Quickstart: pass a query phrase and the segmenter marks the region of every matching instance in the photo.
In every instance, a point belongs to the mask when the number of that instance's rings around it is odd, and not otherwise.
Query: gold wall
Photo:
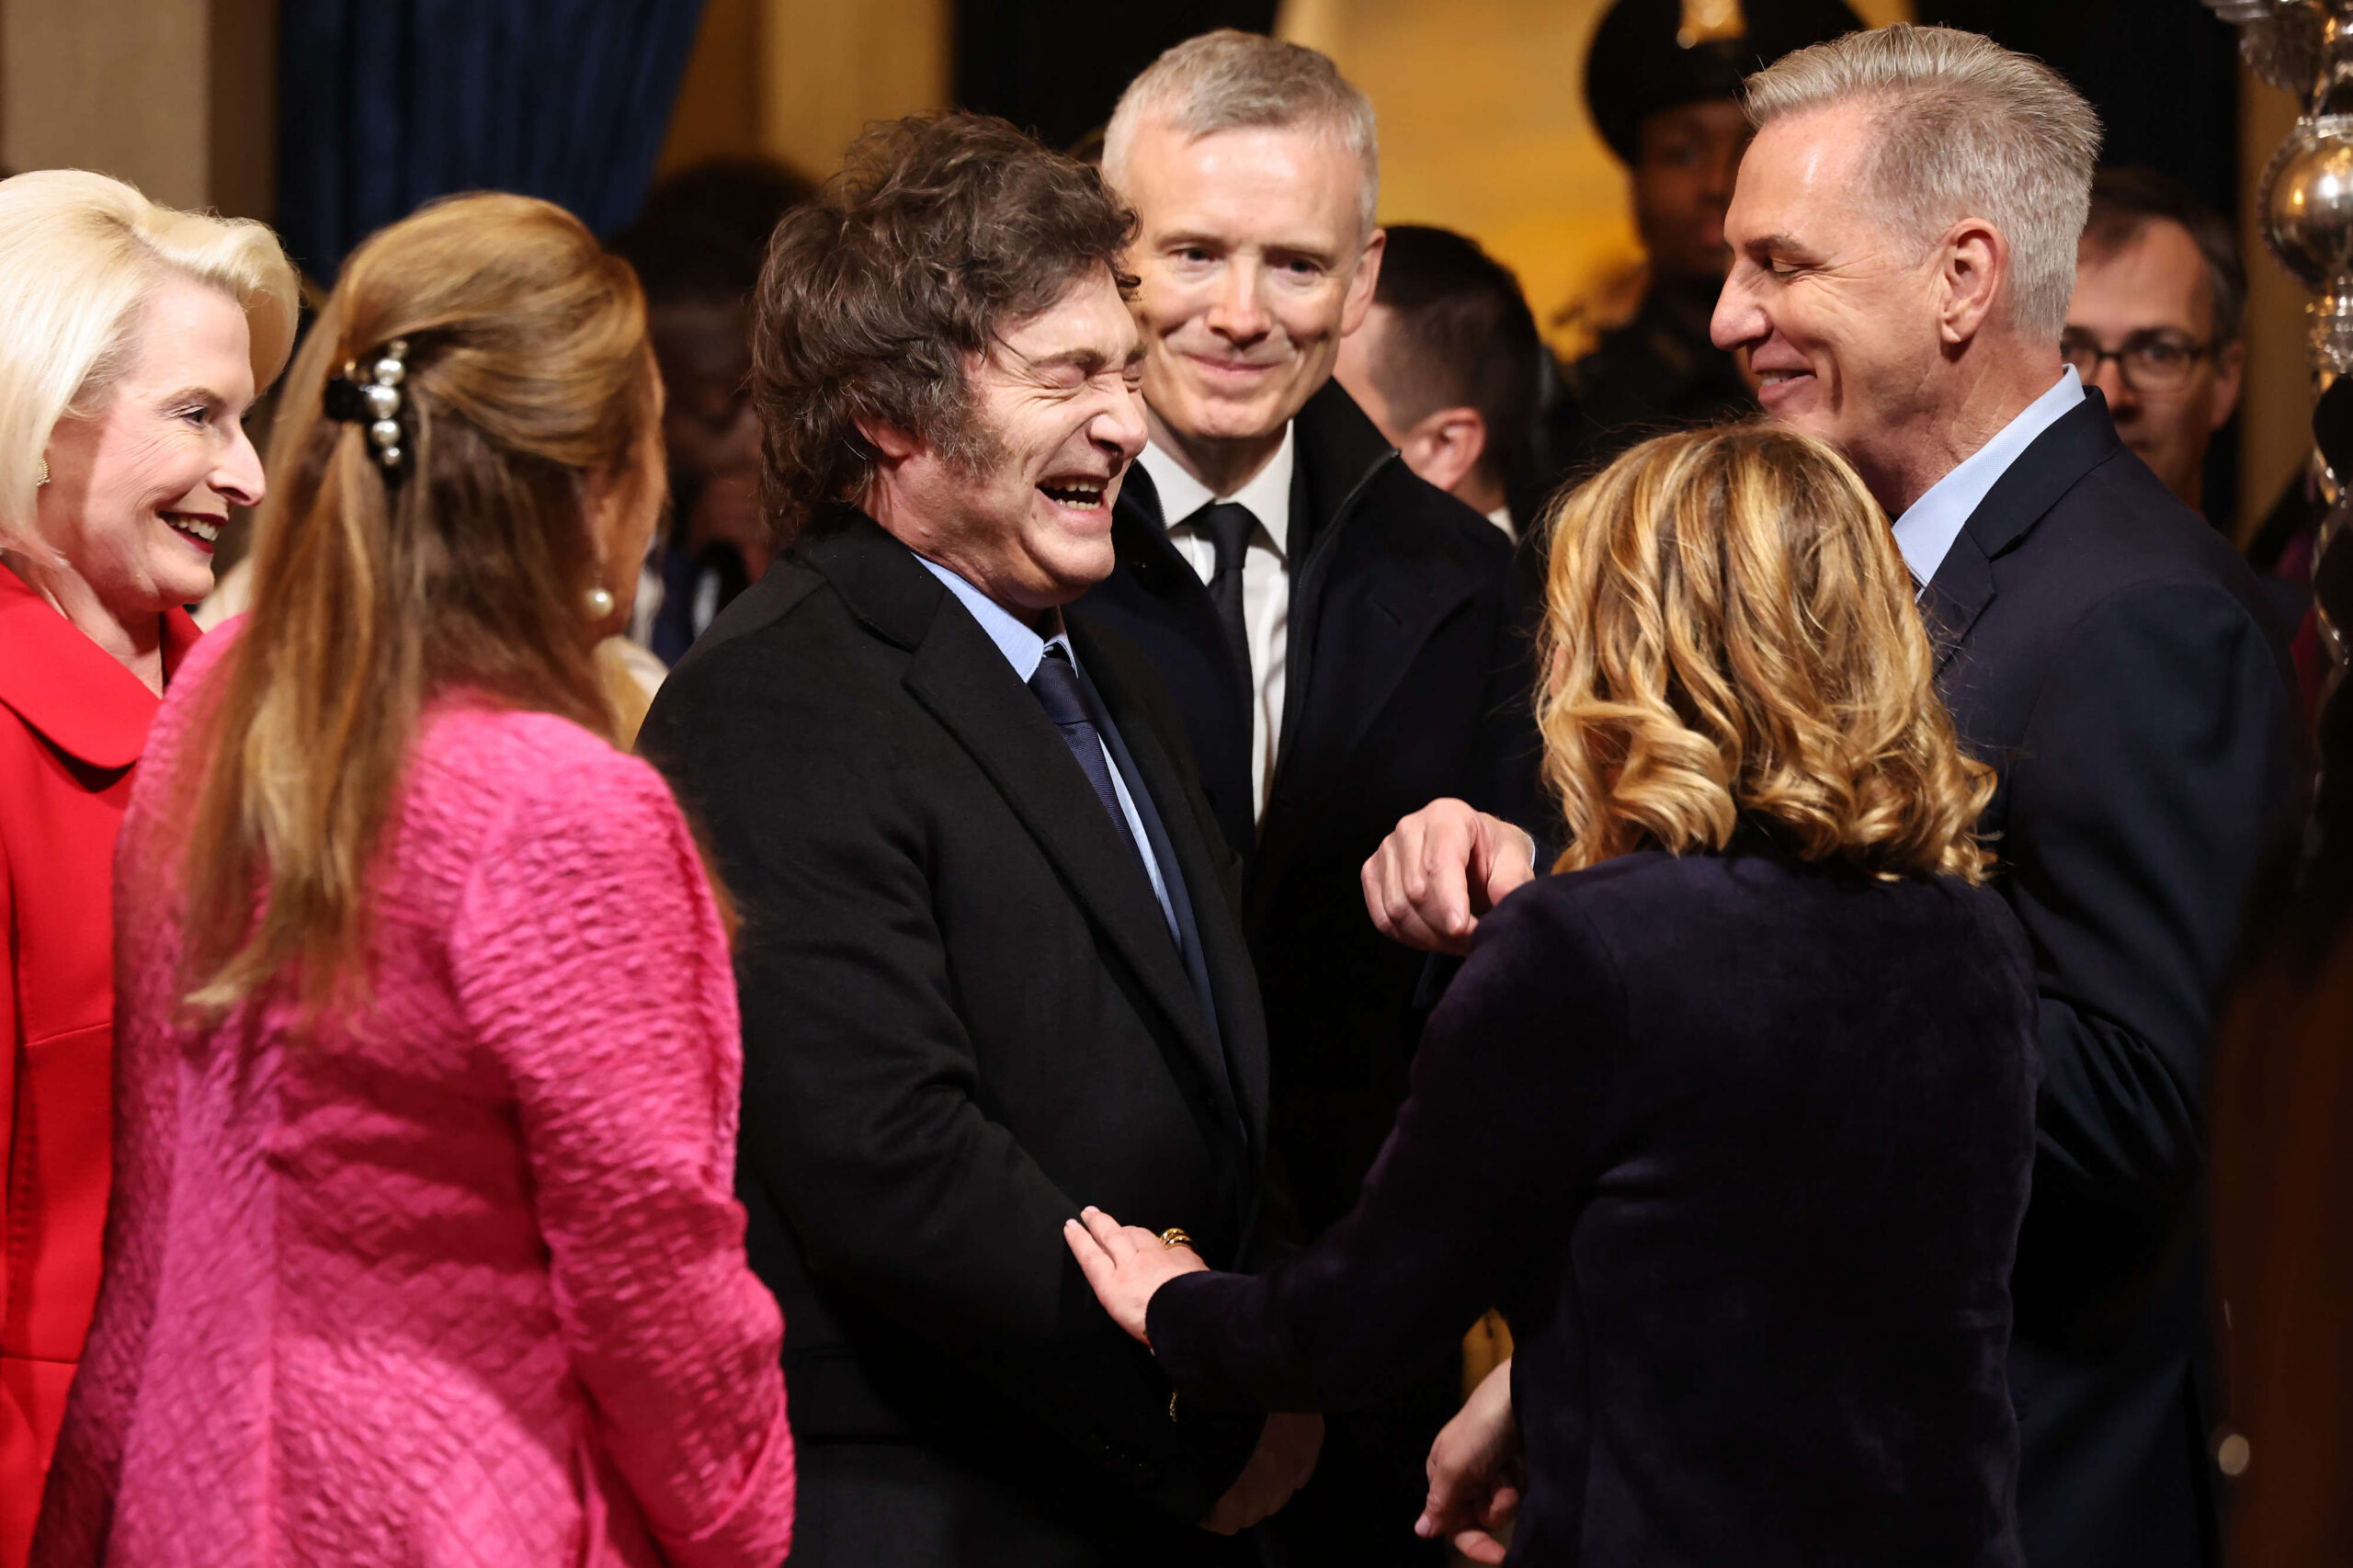
[[[1572,307],[1596,302],[1603,312],[1641,257],[1627,210],[1626,176],[1586,116],[1582,88],[1586,47],[1609,0],[1285,0],[1278,31],[1324,51],[1372,98],[1380,120],[1382,221],[1434,223],[1471,234],[1518,273],[1540,320],[1564,347],[1574,347],[1579,329],[1562,318]],[[1912,0],[1856,0],[1858,9],[1873,26],[1912,17]]]
[[[667,171],[715,155],[765,153],[820,179],[838,166],[842,151],[866,123],[943,106],[949,97],[952,2],[943,0],[706,0],[705,16],[659,167]]]
[[[91,168],[130,181],[159,201],[268,220],[275,209],[276,0],[0,0],[0,165],[16,170],[62,166]]]
[[[2309,294],[2267,254],[2260,241],[2256,199],[2266,164],[2297,118],[2300,107],[2288,93],[2267,85],[2241,68],[2241,244],[2250,284],[2245,332],[2248,359],[2239,414],[2240,450],[2239,539],[2244,542],[2313,449],[2310,420],[2314,399],[2306,350]]]

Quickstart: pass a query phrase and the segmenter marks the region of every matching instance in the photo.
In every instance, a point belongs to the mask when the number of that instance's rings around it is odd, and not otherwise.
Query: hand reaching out
[[[1362,869],[1361,881],[1369,912],[1381,932],[1411,948],[1458,955],[1465,953],[1479,917],[1535,875],[1533,842],[1526,833],[1459,800],[1442,799],[1401,820]]]
[[[1161,1236],[1138,1227],[1121,1227],[1113,1217],[1091,1206],[1083,1210],[1081,1220],[1065,1221],[1064,1237],[1090,1286],[1113,1321],[1137,1340],[1149,1346],[1145,1326],[1150,1300],[1160,1286],[1180,1274],[1206,1270],[1208,1267],[1188,1245],[1165,1245]]]
[[[1510,1363],[1507,1359],[1490,1373],[1435,1441],[1428,1459],[1429,1493],[1415,1532],[1424,1539],[1449,1538],[1456,1550],[1476,1563],[1501,1564],[1507,1549],[1492,1532],[1506,1528],[1517,1514],[1524,1483],[1522,1449],[1510,1399]]]
[[[1188,1244],[1165,1244],[1160,1235],[1138,1227],[1121,1227],[1113,1217],[1089,1205],[1079,1219],[1064,1222],[1065,1240],[1107,1312],[1131,1335],[1149,1346],[1145,1327],[1150,1300],[1161,1285],[1181,1274],[1205,1270],[1207,1266]],[[1200,1524],[1206,1529],[1229,1536],[1249,1527],[1282,1506],[1313,1471],[1324,1427],[1319,1415],[1279,1414],[1268,1415],[1256,1447],[1243,1471]]]

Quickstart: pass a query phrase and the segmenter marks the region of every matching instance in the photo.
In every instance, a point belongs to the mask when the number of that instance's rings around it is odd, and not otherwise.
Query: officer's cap
[[[1743,79],[1788,52],[1861,28],[1864,24],[1844,0],[1617,0],[1597,29],[1586,61],[1586,95],[1591,114],[1607,143],[1629,165],[1638,154],[1638,124],[1649,113],[1690,102],[1738,98]]]

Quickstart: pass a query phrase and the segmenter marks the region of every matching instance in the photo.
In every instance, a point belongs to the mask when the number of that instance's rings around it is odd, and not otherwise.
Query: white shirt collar
[[[1258,473],[1232,495],[1217,496],[1155,444],[1148,444],[1140,457],[1160,499],[1164,521],[1173,528],[1212,502],[1229,501],[1247,507],[1279,554],[1288,557],[1292,482],[1295,461],[1294,425],[1286,425],[1280,446]]]
[[[2076,369],[2065,366],[2059,380],[1975,452],[1954,468],[1909,507],[1893,525],[1896,541],[1910,571],[1923,588],[1932,581],[1960,532],[2005,472],[2046,429],[2085,400]]]

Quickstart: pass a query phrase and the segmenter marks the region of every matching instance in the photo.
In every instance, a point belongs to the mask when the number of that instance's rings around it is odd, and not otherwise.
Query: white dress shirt
[[[1923,595],[1964,526],[2005,472],[2046,429],[2085,400],[2077,370],[2071,365],[2064,368],[2057,383],[2029,404],[1989,441],[1940,479],[1893,523],[1893,534],[1907,565]]]
[[[1171,543],[1206,585],[1216,572],[1214,541],[1188,520],[1211,503],[1229,502],[1245,507],[1257,521],[1245,550],[1243,584],[1244,615],[1255,687],[1252,714],[1252,777],[1254,820],[1262,821],[1281,728],[1290,595],[1290,501],[1295,458],[1294,433],[1288,426],[1279,449],[1256,476],[1231,495],[1216,495],[1156,445],[1147,445],[1140,458],[1157,492]]]
[[[915,557],[957,597],[1004,654],[1025,687],[1035,675],[1049,645],[1060,646],[1074,670],[1081,667],[1064,630],[1059,627],[1051,637],[1041,636],[952,570],[918,554]],[[1182,950],[1183,943],[1161,867],[1120,768],[1107,744],[1097,739],[1119,803],[1171,935]]]

